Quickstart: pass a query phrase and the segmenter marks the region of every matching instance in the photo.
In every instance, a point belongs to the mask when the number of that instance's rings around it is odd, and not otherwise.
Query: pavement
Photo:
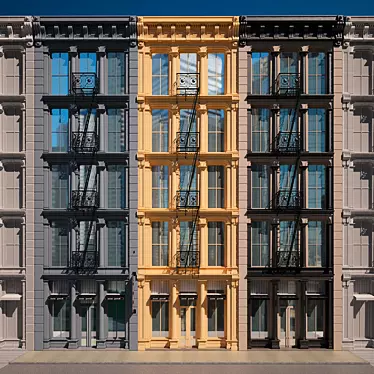
[[[21,349],[18,349],[14,350],[0,350],[0,369],[6,366],[9,362],[14,360],[18,357],[24,354],[26,351]]]
[[[374,349],[366,348],[368,349],[356,350],[352,351],[352,353],[353,353],[359,357],[367,361],[374,367]]]

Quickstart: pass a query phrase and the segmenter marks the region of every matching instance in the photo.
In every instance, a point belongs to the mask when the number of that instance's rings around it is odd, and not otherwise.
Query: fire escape
[[[196,111],[199,95],[199,73],[178,73],[177,78],[176,87],[177,97],[184,96],[185,100],[192,100],[192,107],[189,114],[187,129],[179,129],[182,131],[177,132],[176,145],[177,161],[180,154],[184,155],[185,159],[191,160],[189,171],[186,180],[180,180],[176,198],[177,219],[180,212],[184,212],[185,216],[190,216],[190,221],[186,224],[188,225],[180,236],[179,244],[176,256],[176,265],[177,269],[198,269],[200,262],[200,255],[198,243],[198,232],[197,228],[199,216],[200,200],[197,177],[197,164],[199,156],[199,133],[197,130],[196,115]]]
[[[299,232],[301,220],[300,216],[303,205],[303,195],[298,186],[298,179],[302,146],[301,135],[298,128],[298,118],[300,107],[300,96],[301,92],[300,79],[300,75],[293,73],[279,73],[275,82],[275,95],[279,98],[287,98],[290,102],[294,103],[288,113],[288,127],[283,123],[280,124],[280,129],[272,144],[272,151],[277,157],[286,157],[289,159],[295,159],[294,163],[286,164],[288,185],[283,187],[279,182],[279,186],[274,196],[272,206],[276,213],[278,224],[275,247],[273,250],[273,269],[300,268],[299,236]],[[290,221],[278,221],[282,214],[294,214],[294,220]]]
[[[74,216],[71,220],[71,225],[75,232],[76,240],[76,249],[71,251],[70,264],[70,269],[78,273],[94,271],[98,266],[99,259],[98,256],[96,234],[96,211],[99,207],[99,196],[97,188],[97,180],[96,153],[99,149],[99,140],[97,128],[96,113],[95,107],[97,94],[99,89],[99,84],[96,73],[80,73],[72,73],[70,94],[74,99],[73,109],[77,127],[71,134],[71,148],[70,146],[71,158],[70,167],[74,173],[78,182],[76,188],[72,189],[70,206]]]

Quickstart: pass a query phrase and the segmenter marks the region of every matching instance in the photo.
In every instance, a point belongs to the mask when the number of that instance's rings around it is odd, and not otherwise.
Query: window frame
[[[266,164],[257,164],[252,164],[250,169],[251,175],[251,191],[252,189],[251,198],[251,209],[268,209],[270,202],[270,175],[271,173],[270,166]],[[254,180],[259,180],[258,186],[255,186]],[[256,197],[255,195],[255,191],[259,191]],[[261,177],[262,174],[265,174],[265,177]],[[259,177],[255,178],[258,173]]]
[[[271,61],[269,52],[263,52],[257,51],[259,52],[252,52],[251,63],[252,80],[251,81],[251,94],[258,95],[266,95],[270,94],[270,61]],[[264,74],[264,68],[262,65],[261,60],[264,56],[267,61],[267,70]],[[259,67],[258,74],[254,72],[257,71],[255,61],[258,54]],[[256,78],[258,78],[259,85],[259,90],[255,89],[256,85],[255,84]],[[267,83],[265,82],[267,78]]]
[[[326,227],[323,221],[309,221],[307,226],[308,234],[308,246],[307,267],[325,267],[326,261]],[[314,262],[311,261],[311,257],[312,253],[314,256]],[[315,234],[314,238],[312,238],[312,232],[316,233]],[[318,235],[318,230],[320,230],[320,235]]]
[[[71,75],[70,66],[70,58],[68,52],[60,51],[54,51],[50,53],[50,67],[51,75],[50,93],[53,95],[63,96],[68,95],[69,91],[70,83],[70,73]],[[58,74],[53,73],[54,68],[53,67],[53,62],[54,58],[53,55],[60,55],[55,59],[62,59],[61,55],[65,55],[67,64],[66,69],[67,73],[61,72],[61,63],[59,62],[58,70]],[[54,89],[54,78],[57,78],[59,82]],[[64,87],[66,84],[66,87],[61,88],[61,80],[66,80]]]
[[[267,339],[269,335],[269,320],[268,322],[269,316],[269,300],[261,298],[252,298],[250,301],[251,305],[250,314],[250,331],[251,339]],[[255,318],[257,321],[258,329],[254,330],[254,324]],[[257,313],[254,313],[254,310],[257,305]],[[265,316],[262,315],[265,314]],[[261,325],[264,324],[264,326]]]
[[[71,299],[67,298],[62,300],[53,300],[51,304],[52,329],[52,338],[69,338],[70,334],[70,322],[71,318],[70,311],[70,300]],[[56,316],[55,311],[56,305],[61,303],[65,305],[60,309],[60,313],[63,309],[66,313]],[[57,317],[60,321],[57,323],[61,326],[59,330],[55,329],[56,327],[56,321]],[[62,328],[65,327],[65,329]]]
[[[161,208],[165,209],[169,208],[169,169],[168,165],[153,165],[151,169],[152,177],[152,208]],[[158,174],[157,179],[153,179],[156,172]],[[156,186],[153,182],[157,181]],[[158,199],[156,194],[156,193],[158,194]],[[166,178],[163,177],[166,175]]]
[[[121,164],[108,164],[107,167],[107,175],[108,179],[107,194],[108,194],[107,199],[107,203],[108,209],[128,209],[128,200],[127,202],[128,195],[127,191],[128,185],[127,187],[128,175],[128,166]],[[111,197],[111,191],[115,191],[115,198],[116,204],[112,205],[110,195]],[[113,174],[117,174],[115,185],[111,183],[111,175],[115,175]]]
[[[125,339],[126,337],[126,302],[124,299],[114,300],[108,299],[107,302],[107,312],[108,334],[108,339]],[[119,307],[120,303],[123,303],[123,330],[119,329],[117,325],[121,322],[118,322],[119,318]],[[111,326],[110,315],[110,307],[111,303],[115,305],[115,315],[114,319],[112,316],[113,321],[112,323],[116,327],[112,330],[110,330]]]
[[[166,109],[153,109],[151,113],[152,113],[152,152],[169,152],[169,111]],[[165,124],[165,119],[166,121],[166,127]],[[157,117],[159,119],[156,121]]]
[[[170,305],[169,304],[169,300],[159,300],[153,299],[155,300],[151,300],[151,310],[152,332],[152,337],[168,337],[169,335],[169,325],[170,321],[169,310]],[[154,313],[154,309],[156,304],[159,304],[158,310],[159,314],[159,329],[155,329],[155,324],[154,326],[155,318]],[[164,325],[165,329],[163,329],[163,317],[166,322]],[[164,317],[162,314],[163,311],[165,313]],[[162,308],[164,304],[165,306],[166,307]]]
[[[208,152],[225,152],[225,113],[223,109],[208,109]],[[213,118],[209,115],[214,115]],[[215,141],[211,141],[212,138]]]
[[[327,206],[326,201],[327,196],[326,193],[326,175],[327,169],[325,165],[319,164],[317,165],[313,164],[308,166],[308,186],[307,184],[308,192],[308,209],[323,209]],[[320,183],[318,183],[320,179],[322,179]],[[313,204],[313,200],[315,200],[315,204]],[[316,182],[312,184],[312,181]],[[324,197],[325,201],[322,201]],[[320,199],[317,198],[320,196]]]
[[[257,153],[268,153],[270,150],[270,110],[267,108],[253,108],[251,111],[251,151]],[[261,147],[257,147],[258,144]]]
[[[308,95],[322,95],[327,93],[327,89],[326,85],[327,83],[326,79],[327,75],[327,55],[324,51],[320,51],[316,52],[310,51],[308,54]],[[323,61],[324,66],[323,67],[323,73],[319,72],[319,61]],[[314,67],[315,73],[311,75],[311,65],[313,64],[316,66]],[[315,83],[315,90],[311,90],[311,83],[313,80]],[[319,55],[323,55],[323,59],[319,60]]]
[[[208,95],[225,95],[225,73],[226,69],[225,64],[225,53],[208,53],[208,90]],[[219,66],[217,66],[217,60],[222,61],[222,73],[219,72]],[[209,67],[214,64],[214,71],[210,72]],[[214,62],[210,62],[209,60],[214,57]],[[221,60],[218,59],[220,55]],[[220,89],[220,83],[222,86]]]
[[[71,178],[70,174],[69,165],[65,164],[54,164],[50,166],[51,186],[51,192],[50,209],[65,209],[69,208],[70,200],[70,192]],[[60,175],[58,176],[59,183],[56,187],[54,183],[55,179],[55,173]],[[63,202],[63,195],[65,195],[66,204],[62,204]],[[63,183],[64,179],[66,182],[66,188],[64,188]],[[54,194],[55,190],[57,195],[56,199],[54,199]],[[66,176],[66,178],[61,178],[61,176]]]
[[[251,267],[266,267],[270,265],[270,253],[271,255],[270,247],[271,243],[270,236],[270,225],[268,221],[252,221],[251,228]],[[259,264],[254,264],[254,252],[255,254],[254,248],[259,247]],[[258,239],[259,237],[257,244],[254,239],[256,238],[255,231],[257,228],[259,231]],[[268,238],[263,241],[263,237]],[[265,234],[262,233],[263,230],[265,230]],[[265,263],[262,262],[265,258]]]
[[[168,266],[169,258],[169,221],[154,221],[151,223],[152,233],[152,266]],[[156,230],[158,230],[158,235],[154,235]],[[158,238],[157,242],[154,241],[155,238]],[[166,238],[166,242],[162,241]],[[156,259],[157,257],[157,261],[153,261]]]
[[[126,225],[124,221],[112,220],[107,220],[107,261],[108,267],[127,267],[126,259],[127,235],[127,229]],[[110,258],[110,249],[112,245],[111,241],[115,237],[112,234],[110,229],[117,229],[112,233],[116,234],[115,249],[115,263],[111,263]],[[116,237],[120,236],[120,238]]]
[[[211,165],[207,167],[208,175],[208,208],[225,208],[225,167],[221,165]],[[218,176],[221,175],[221,184],[219,181],[220,177]],[[214,178],[214,184],[212,185],[211,183]],[[213,200],[210,199],[211,196],[213,196]],[[214,177],[211,176],[214,172]]]
[[[221,267],[225,266],[225,231],[226,227],[225,222],[221,221],[208,221],[207,228],[208,226],[208,266],[217,267]],[[212,243],[211,240],[214,236],[214,240]],[[220,236],[219,231],[222,231]]]
[[[152,95],[162,96],[167,95],[169,95],[169,55],[164,53],[154,53],[151,58],[152,68],[151,72],[152,84]],[[157,56],[161,56],[159,58],[159,66],[156,70],[153,62],[157,61],[153,59]],[[166,68],[167,73],[163,72],[163,67],[162,63],[166,62],[161,59],[166,57],[167,61]],[[166,90],[163,91],[162,87],[162,83],[166,80],[167,84],[166,85]],[[159,78],[159,86],[157,90],[155,80]],[[155,69],[158,74],[154,73]]]
[[[308,152],[313,153],[317,153],[326,152],[327,148],[326,134],[327,132],[327,113],[326,109],[322,108],[309,108],[308,111]],[[313,144],[311,140],[313,133],[316,139]],[[323,126],[321,123],[318,119],[323,117]],[[315,118],[312,120],[310,119]]]
[[[208,297],[208,337],[219,338],[224,338],[226,333],[225,328],[225,315],[226,303],[224,298],[212,298]],[[212,309],[214,303],[214,312]],[[223,327],[223,330],[218,328]],[[219,307],[219,303],[221,304]]]
[[[127,112],[122,108],[107,108],[107,118],[108,122],[107,127],[107,134],[108,144],[107,149],[108,153],[122,153],[128,151],[127,130],[126,124],[127,116]],[[121,118],[124,120],[121,123]]]
[[[108,95],[125,95],[127,91],[126,83],[127,61],[127,53],[120,51],[108,51],[107,56],[107,83]],[[119,69],[120,73],[118,76],[118,66],[112,70],[116,70],[114,74],[110,74],[112,73],[110,63],[111,59],[114,62],[120,60],[120,64]],[[111,86],[111,80],[114,80],[115,82],[114,86],[115,88],[112,93]],[[118,55],[123,58],[118,59]],[[122,83],[122,88],[121,86]]]
[[[69,228],[67,222],[63,222],[53,221],[51,227],[50,235],[51,245],[51,256],[50,261],[51,267],[67,267],[69,263],[70,249],[70,235]],[[57,252],[58,261],[54,263],[54,259]],[[65,254],[66,258],[64,262],[63,256],[64,257],[63,253],[64,249],[66,252]],[[53,241],[56,236],[58,238],[58,242]],[[55,237],[55,230],[59,231]],[[62,238],[67,238],[63,240],[65,243],[62,242]],[[58,249],[58,251],[55,250]]]

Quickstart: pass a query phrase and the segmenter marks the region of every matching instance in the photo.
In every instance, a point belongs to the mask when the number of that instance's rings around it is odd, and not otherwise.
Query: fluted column
[[[169,57],[170,64],[171,68],[170,74],[169,91],[171,95],[175,95],[176,94],[177,80],[177,74],[179,71],[178,67],[179,53],[179,48],[178,46],[174,46],[170,48]]]
[[[99,331],[97,343],[97,349],[102,349],[106,348],[106,340],[104,324],[105,318],[104,306],[105,296],[105,287],[104,289],[105,281],[103,280],[98,280],[97,283],[98,283],[99,293],[99,302],[97,308],[98,308],[99,324]]]
[[[203,280],[198,280],[198,287],[199,291],[198,298],[198,305],[197,309],[198,319],[198,328],[197,341],[197,345],[199,349],[206,348],[207,342],[207,281]]]
[[[200,209],[207,209],[208,207],[208,174],[207,165],[206,161],[200,161],[198,166],[200,173],[200,184],[199,193],[200,205]]]
[[[75,306],[76,296],[76,283],[72,281],[70,288],[70,335],[69,348],[78,348],[77,332],[76,325],[76,310]]]
[[[199,133],[199,139],[200,153],[204,153],[208,152],[208,117],[207,106],[204,104],[199,104],[197,110],[198,116],[199,122],[200,120],[200,125],[198,129]]]
[[[207,95],[208,91],[208,64],[207,47],[203,46],[199,49],[198,53],[200,60],[200,95],[205,96],[203,95]]]
[[[177,304],[178,300],[177,289],[177,281],[173,280],[170,285],[171,289],[170,308],[170,317],[171,315],[170,324],[170,349],[174,349],[178,348],[178,332],[177,327],[178,323]]]
[[[200,243],[199,248],[200,254],[199,252],[200,258],[200,268],[204,268],[208,266],[208,229],[207,222],[206,218],[200,218],[198,223],[199,229]]]

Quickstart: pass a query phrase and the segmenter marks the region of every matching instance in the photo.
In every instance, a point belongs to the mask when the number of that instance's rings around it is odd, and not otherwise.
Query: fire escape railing
[[[96,118],[93,117],[94,129],[89,128],[93,115],[97,115],[93,111],[99,89],[99,81],[96,73],[79,72],[72,73],[70,95],[75,98],[75,110],[78,126],[78,131],[72,132],[71,145],[72,160],[71,165],[76,175],[79,175],[78,189],[72,191],[71,202],[72,209],[85,217],[84,222],[89,222],[87,227],[83,230],[83,239],[81,236],[81,230],[76,219],[74,219],[77,240],[76,245],[77,249],[71,252],[70,261],[70,267],[76,271],[89,270],[96,269],[99,265],[99,259],[96,240],[96,211],[99,207],[99,193],[97,189],[97,176],[96,168],[93,168],[96,157],[96,153],[99,149],[99,138],[97,129]],[[86,160],[83,164],[85,167],[82,181],[79,168],[80,161],[79,156],[85,154]],[[90,98],[87,109],[87,104],[82,105],[78,98],[85,97]],[[80,108],[86,111],[83,124],[81,125]],[[91,156],[89,160],[87,165],[87,156]],[[92,243],[92,238],[95,238],[94,243]]]
[[[187,131],[177,133],[176,146],[177,155],[184,153],[187,159],[187,153],[193,153],[193,158],[191,162],[191,169],[187,183],[182,183],[186,188],[179,187],[176,197],[176,203],[177,211],[183,210],[187,213],[189,210],[192,214],[192,225],[189,229],[188,236],[188,243],[184,243],[184,238],[180,238],[179,248],[176,255],[176,268],[198,268],[200,264],[200,258],[198,246],[197,224],[199,217],[200,202],[199,195],[199,190],[195,187],[197,179],[197,163],[200,149],[199,144],[199,132],[193,129],[196,118],[196,110],[199,94],[199,73],[179,73],[177,76],[176,88],[177,96],[193,97],[193,103]]]
[[[278,245],[275,251],[275,259],[273,259],[273,267],[278,268],[297,268],[300,266],[299,237],[298,233],[300,226],[300,216],[303,205],[303,192],[299,190],[298,181],[298,177],[300,161],[300,156],[302,148],[300,132],[298,130],[298,118],[300,106],[301,82],[299,74],[289,73],[279,73],[276,79],[274,86],[275,87],[274,94],[279,97],[294,97],[295,103],[294,107],[290,109],[291,113],[288,131],[280,131],[276,136],[274,140],[272,150],[279,154],[292,154],[296,155],[294,164],[289,165],[289,172],[292,173],[291,178],[291,182],[287,188],[280,188],[275,194],[272,205],[272,208],[276,210],[277,215],[284,213],[288,214],[293,213],[296,217],[295,223],[292,227],[292,232],[287,232],[288,237],[287,244],[280,242],[280,232],[278,227]]]

